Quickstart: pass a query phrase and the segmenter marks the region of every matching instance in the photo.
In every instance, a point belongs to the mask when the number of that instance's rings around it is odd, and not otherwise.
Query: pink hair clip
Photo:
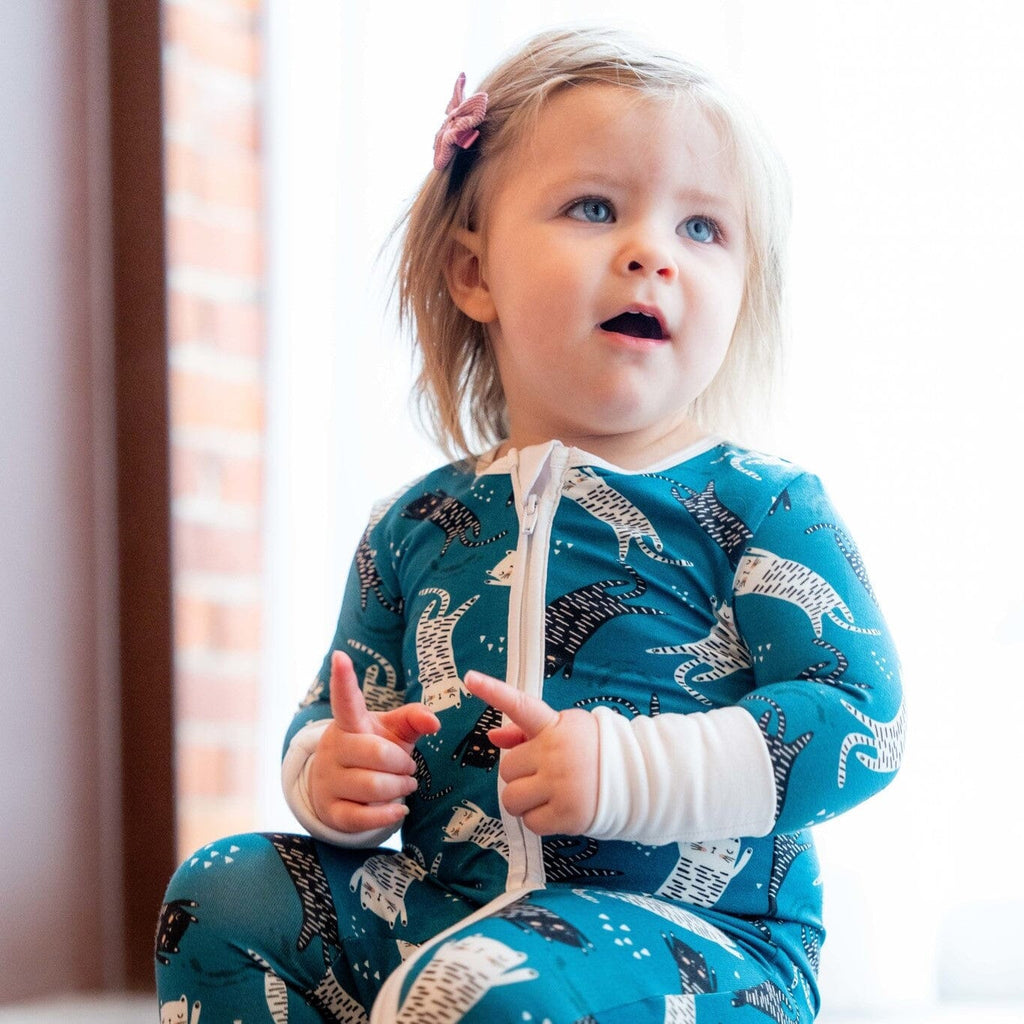
[[[479,136],[478,127],[485,117],[488,98],[487,94],[482,92],[475,93],[467,99],[463,99],[466,79],[465,73],[461,73],[456,82],[452,98],[446,109],[446,119],[435,137],[433,166],[438,171],[442,170],[450,163],[456,148],[469,149]]]

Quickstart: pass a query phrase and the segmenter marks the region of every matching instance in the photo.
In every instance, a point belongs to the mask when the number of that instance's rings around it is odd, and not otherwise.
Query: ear
[[[497,319],[497,313],[488,287],[484,278],[482,260],[483,241],[479,232],[459,228],[455,233],[451,257],[445,269],[445,275],[450,295],[460,310],[473,320],[483,324],[491,323]]]

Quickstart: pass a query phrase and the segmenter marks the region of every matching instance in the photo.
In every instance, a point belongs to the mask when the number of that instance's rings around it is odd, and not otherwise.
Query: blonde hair
[[[727,357],[712,383],[689,410],[705,428],[722,431],[739,427],[771,388],[783,337],[783,259],[789,219],[789,181],[775,153],[749,115],[699,68],[612,30],[575,29],[542,33],[496,67],[478,88],[488,94],[488,106],[478,142],[468,151],[458,150],[451,164],[442,171],[431,171],[399,226],[405,229],[397,267],[399,315],[403,324],[411,325],[422,359],[415,390],[425,419],[439,444],[451,455],[467,455],[477,443],[487,447],[502,439],[507,431],[505,398],[485,326],[464,315],[450,296],[445,273],[455,253],[455,235],[458,229],[479,227],[504,159],[527,135],[546,101],[561,89],[588,84],[612,84],[654,97],[688,96],[709,119],[731,150],[745,196],[748,260],[744,294]]]

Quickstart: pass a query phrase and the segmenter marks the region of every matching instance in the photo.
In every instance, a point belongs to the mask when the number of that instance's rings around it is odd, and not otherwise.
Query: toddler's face
[[[743,197],[733,165],[715,128],[686,99],[673,103],[612,86],[590,85],[557,93],[541,112],[535,130],[509,157],[485,206],[481,231],[463,234],[467,248],[478,256],[478,279],[459,305],[487,326],[507,399],[512,443],[521,446],[553,437],[624,464],[638,464],[691,442],[696,432],[685,411],[712,380],[727,352],[743,294],[747,255]]]

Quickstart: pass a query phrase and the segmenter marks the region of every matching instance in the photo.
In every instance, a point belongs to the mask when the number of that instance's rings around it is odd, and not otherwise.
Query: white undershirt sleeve
[[[400,823],[392,827],[358,833],[344,833],[330,828],[321,822],[313,809],[309,794],[309,773],[318,742],[331,720],[323,719],[308,723],[293,737],[282,762],[282,784],[286,802],[300,824],[315,838],[337,845],[350,848],[368,848],[378,846],[398,830]]]
[[[650,845],[769,834],[777,817],[775,777],[767,746],[754,718],[741,707],[725,707],[702,713],[661,715],[628,719],[605,707],[593,712],[599,726],[599,786],[597,814],[586,834],[597,839],[630,840]]]

